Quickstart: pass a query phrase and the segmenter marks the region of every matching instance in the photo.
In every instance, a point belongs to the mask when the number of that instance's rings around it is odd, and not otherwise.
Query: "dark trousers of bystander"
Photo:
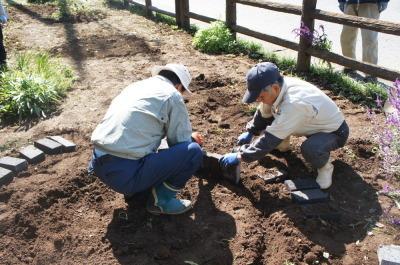
[[[0,26],[0,66],[5,65],[6,63],[6,53],[3,41],[4,41],[3,38],[3,30],[1,24]]]

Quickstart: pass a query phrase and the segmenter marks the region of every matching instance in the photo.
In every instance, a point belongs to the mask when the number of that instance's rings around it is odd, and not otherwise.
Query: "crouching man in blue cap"
[[[189,87],[191,76],[187,68],[180,64],[168,64],[152,70],[153,77],[132,84],[125,88],[112,102],[104,118],[94,131],[91,138],[94,146],[93,156],[89,164],[89,172],[93,172],[103,182],[114,190],[128,196],[150,189],[151,193],[147,205],[147,210],[154,214],[180,214],[189,210],[192,206],[190,201],[176,198],[177,193],[200,167],[202,163],[203,152],[200,146],[192,138],[192,130],[187,110],[182,95],[186,91],[190,93]],[[164,136],[166,136],[169,148],[161,152],[157,151]]]
[[[307,82],[294,78],[281,76],[278,67],[272,63],[265,62],[255,65],[247,74],[247,90],[243,98],[244,103],[260,102],[258,108],[252,120],[247,125],[246,132],[239,136],[238,144],[243,145],[239,152],[225,154],[220,160],[220,164],[225,167],[236,165],[241,161],[250,162],[260,159],[276,148],[281,151],[287,151],[290,147],[290,135],[308,137],[301,145],[301,151],[306,161],[318,170],[317,182],[323,190],[329,188],[332,183],[333,166],[330,157],[330,152],[345,145],[349,134],[349,129],[339,108],[329,97],[316,87]],[[252,142],[253,136],[261,133],[261,136]]]

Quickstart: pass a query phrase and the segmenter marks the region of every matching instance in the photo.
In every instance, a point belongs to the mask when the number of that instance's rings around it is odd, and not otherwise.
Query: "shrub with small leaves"
[[[386,102],[387,108],[390,108],[390,111],[386,111],[386,118],[384,124],[380,122],[372,111],[368,112],[369,116],[374,127],[373,131],[375,138],[379,145],[379,153],[382,158],[384,173],[389,177],[396,177],[400,179],[400,80],[396,80],[396,81],[391,89],[390,88],[388,101]],[[380,97],[377,97],[376,102],[378,107],[382,109],[382,101]]]
[[[216,21],[211,23],[211,27],[199,30],[195,35],[193,39],[193,46],[203,52],[208,53],[214,54],[223,53],[228,53],[232,51],[236,45],[235,39],[230,31],[226,26],[224,22],[220,21]]]
[[[216,21],[211,24],[209,28],[198,30],[194,36],[192,44],[197,49],[203,52],[211,54],[220,54],[224,53],[237,54],[246,54],[254,58],[260,58],[263,52],[260,44],[253,42],[245,40],[240,39],[236,40],[231,32],[224,22],[220,21]]]

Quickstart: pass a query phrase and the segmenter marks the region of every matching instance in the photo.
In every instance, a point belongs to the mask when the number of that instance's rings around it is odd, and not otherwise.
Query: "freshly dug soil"
[[[330,203],[302,207],[291,202],[290,194],[282,183],[268,184],[261,178],[284,172],[291,178],[316,175],[304,161],[299,150],[303,138],[292,138],[292,151],[285,153],[274,152],[260,161],[242,165],[241,182],[238,186],[214,177],[191,179],[180,196],[194,200],[194,210],[180,216],[154,216],[146,213],[143,198],[136,198],[127,203],[122,196],[110,190],[94,177],[87,175],[86,168],[91,153],[90,134],[103,116],[112,99],[129,83],[148,77],[152,66],[169,62],[182,62],[190,68],[194,78],[191,88],[195,93],[186,101],[194,129],[205,135],[204,150],[219,153],[230,152],[247,121],[251,119],[251,107],[240,104],[245,87],[244,78],[246,72],[255,62],[243,57],[229,56],[209,56],[193,50],[189,35],[124,11],[108,10],[105,19],[86,23],[51,23],[25,10],[37,10],[38,6],[24,6],[24,8],[9,8],[12,20],[5,30],[8,54],[29,50],[46,50],[59,56],[76,69],[79,78],[56,114],[48,119],[35,123],[3,127],[0,132],[1,155],[15,155],[20,147],[47,135],[61,135],[78,145],[76,152],[46,157],[45,161],[37,165],[32,165],[9,184],[0,188],[0,259],[2,264],[191,264],[277,264],[349,264],[377,264],[376,250],[380,244],[400,244],[399,229],[388,222],[391,216],[399,217],[400,213],[391,200],[376,193],[387,183],[396,185],[382,176],[379,158],[375,155],[370,126],[363,108],[325,90],[342,109],[351,128],[351,136],[346,147],[332,153],[335,168],[333,186],[329,189]]]

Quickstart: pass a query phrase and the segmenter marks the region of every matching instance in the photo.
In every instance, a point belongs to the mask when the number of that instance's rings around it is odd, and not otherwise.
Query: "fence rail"
[[[400,72],[396,70],[383,67],[363,62],[328,51],[315,48],[311,44],[307,39],[300,37],[299,43],[294,42],[274,36],[252,30],[248,28],[237,25],[237,4],[246,5],[278,12],[299,15],[301,16],[301,21],[313,32],[316,19],[324,21],[356,27],[393,35],[400,36],[400,24],[390,22],[335,13],[316,9],[317,0],[303,0],[303,5],[301,6],[280,3],[261,0],[226,0],[226,24],[234,34],[239,33],[294,50],[298,52],[297,63],[297,71],[302,72],[307,72],[310,68],[312,56],[337,64],[388,80],[394,80],[400,77]],[[145,5],[136,2],[132,0],[126,0],[136,5],[143,7],[146,11],[147,16],[151,16],[153,11],[170,16],[175,17],[178,26],[185,29],[190,28],[190,19],[193,19],[208,23],[215,21],[217,19],[194,13],[189,11],[189,0],[175,0],[175,13],[162,10],[152,6],[151,0],[145,0]]]

